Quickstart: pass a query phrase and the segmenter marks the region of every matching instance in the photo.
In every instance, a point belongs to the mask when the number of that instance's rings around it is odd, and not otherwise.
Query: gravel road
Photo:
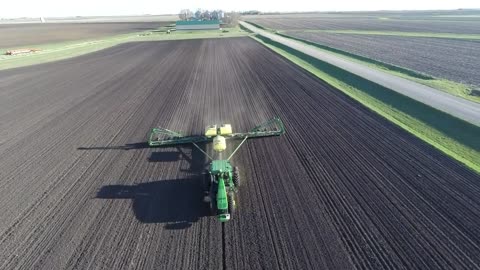
[[[332,47],[352,53],[419,72],[437,77],[451,80],[480,88],[480,71],[477,66],[480,61],[480,40],[461,40],[418,37],[385,36],[367,35],[343,34],[319,33],[312,33],[300,31],[287,31],[287,35],[307,40]]]
[[[153,42],[124,44],[94,53],[62,61],[0,72],[0,269],[378,269],[479,269],[480,262],[480,177],[362,106],[249,38]],[[151,149],[146,146],[146,135],[152,127],[159,126],[188,133],[200,133],[208,123],[230,122],[237,131],[246,130],[273,116],[280,116],[286,124],[286,136],[248,141],[233,159],[233,163],[241,168],[244,181],[239,194],[239,211],[232,221],[223,225],[207,214],[206,206],[202,204],[201,174],[207,162],[199,151],[187,146]]]
[[[241,22],[241,24],[256,33],[261,35],[323,61],[331,64],[399,93],[463,120],[471,123],[480,126],[480,104],[458,97],[449,94],[432,88],[370,67],[339,57],[327,52],[322,51],[298,41],[287,38],[265,31],[245,22]]]

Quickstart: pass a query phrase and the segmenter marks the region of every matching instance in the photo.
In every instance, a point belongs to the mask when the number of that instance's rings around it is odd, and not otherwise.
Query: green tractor
[[[275,117],[245,133],[233,133],[231,124],[213,125],[207,127],[204,135],[185,136],[177,132],[162,128],[153,128],[148,139],[148,143],[150,147],[170,146],[184,144],[192,144],[206,156],[211,160],[209,168],[205,175],[205,202],[208,202],[213,215],[216,215],[221,222],[225,222],[230,220],[236,206],[235,194],[236,194],[240,185],[240,176],[239,169],[231,165],[230,160],[247,139],[272,136],[279,136],[285,133],[285,128],[283,123],[280,118]],[[223,158],[223,154],[227,147],[227,140],[236,140],[241,140],[241,142],[227,158]],[[213,142],[213,151],[219,157],[214,159],[206,152],[197,145],[203,142]]]
[[[210,203],[210,208],[213,215],[216,215],[221,222],[229,221],[234,212],[236,204],[235,195],[237,192],[240,185],[240,177],[238,167],[233,167],[228,160],[213,160],[208,171],[205,175],[205,182],[206,192],[205,201]]]

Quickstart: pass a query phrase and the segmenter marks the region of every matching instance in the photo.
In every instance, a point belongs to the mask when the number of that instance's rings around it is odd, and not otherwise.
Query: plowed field
[[[245,20],[270,28],[278,30],[299,30],[310,29],[333,30],[354,30],[389,31],[424,32],[443,33],[466,34],[480,34],[480,21],[475,17],[466,17],[463,19],[443,17],[436,18],[428,16],[414,17],[409,17],[407,12],[400,16],[391,16],[387,14],[372,12],[370,16],[357,16],[349,14],[334,16],[326,14],[306,15],[302,14],[286,15],[288,14],[257,16],[246,16]],[[387,16],[387,18],[382,19],[382,16]]]
[[[6,269],[295,269],[426,269],[455,268],[472,269],[480,268],[480,177],[360,105],[249,38],[217,39],[123,44],[109,49],[63,61],[0,72],[0,269]],[[191,134],[201,133],[207,124],[230,122],[236,131],[247,130],[273,116],[281,116],[287,128],[286,136],[248,141],[233,159],[233,163],[241,168],[243,181],[239,194],[239,209],[231,222],[222,225],[211,216],[202,201],[201,174],[207,162],[200,152],[189,146],[151,149],[146,146],[146,135],[151,127],[159,126]]]
[[[436,38],[385,36],[344,34],[314,33],[289,31],[285,34],[295,37],[307,40],[362,56],[434,76],[451,80],[469,85],[480,87],[480,72],[476,65],[480,60],[480,41],[472,40],[465,40],[443,39]]]
[[[106,22],[102,23],[70,23],[18,24],[0,24],[0,48],[22,47],[23,46],[79,40],[97,38],[127,33],[144,31],[157,28],[168,23],[166,22]]]

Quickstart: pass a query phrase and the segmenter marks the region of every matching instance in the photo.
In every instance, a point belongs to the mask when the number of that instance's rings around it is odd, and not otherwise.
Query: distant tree
[[[211,12],[211,19],[214,20],[219,20],[219,14],[217,10],[213,10],[215,11]]]
[[[195,18],[197,19],[201,19],[202,17],[202,12],[200,9],[196,11],[195,14]]]
[[[246,11],[240,13],[243,15],[257,15],[261,14],[261,12],[256,10],[249,10],[251,11]]]
[[[181,20],[187,20],[193,16],[193,13],[188,9],[182,9],[179,14],[180,21]]]
[[[221,20],[225,17],[225,13],[221,10],[213,10],[211,11],[199,9],[194,13],[188,9],[182,9],[179,13],[179,18],[182,20],[189,20],[193,18],[199,20]]]
[[[227,12],[229,13],[225,13],[223,20],[224,23],[229,25],[231,27],[237,26],[240,18],[240,13],[236,12]]]
[[[179,14],[179,19],[181,20],[185,20],[187,19],[185,9],[184,9],[180,11]]]
[[[206,11],[204,11],[202,15],[203,15],[202,18],[204,20],[211,20],[210,13],[207,9]]]

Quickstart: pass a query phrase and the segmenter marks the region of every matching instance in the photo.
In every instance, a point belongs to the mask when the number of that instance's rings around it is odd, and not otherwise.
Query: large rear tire
[[[210,191],[211,181],[212,183],[211,179],[211,176],[209,172],[207,171],[205,171],[203,175],[203,183],[202,181],[204,191],[208,192]]]
[[[209,172],[207,171],[205,171],[204,175],[203,173],[202,185],[204,197],[203,200],[205,203],[209,204],[211,200],[210,193],[212,183],[211,180],[211,176]]]
[[[235,187],[239,187],[241,183],[239,168],[238,167],[234,167],[233,170],[233,175],[232,179],[235,186]]]

